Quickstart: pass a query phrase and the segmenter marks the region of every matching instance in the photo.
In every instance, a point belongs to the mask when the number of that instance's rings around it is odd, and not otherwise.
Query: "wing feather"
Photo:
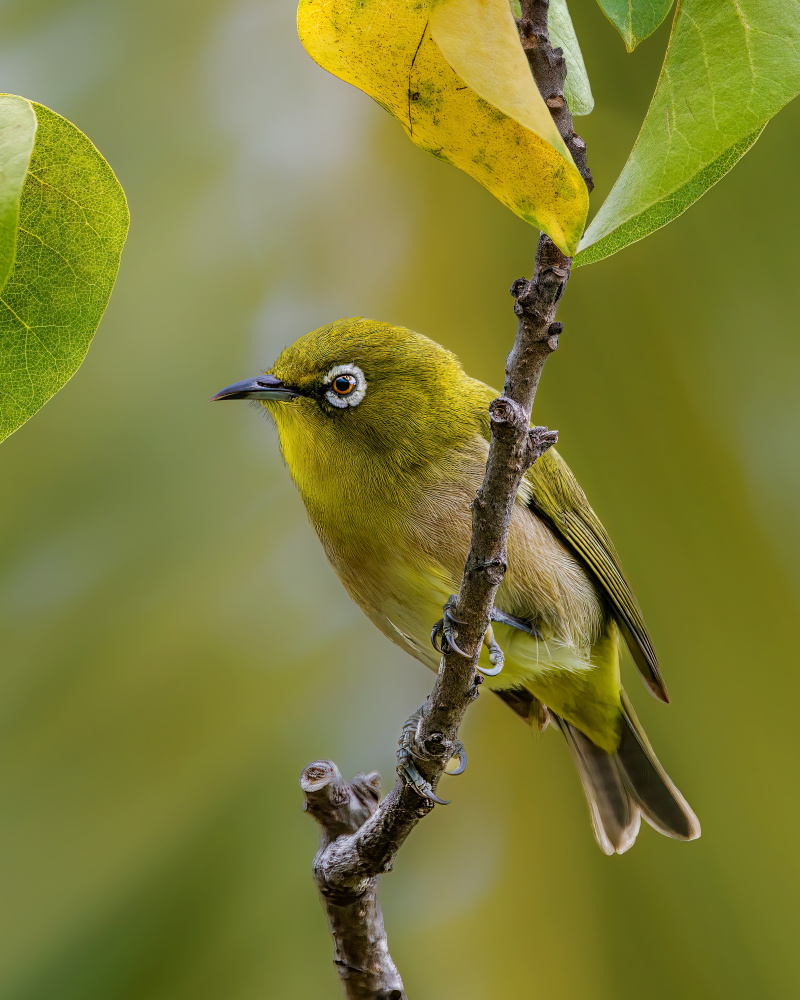
[[[625,638],[634,660],[647,685],[655,696],[666,703],[669,699],[654,650],[637,601],[626,579],[614,546],[601,522],[589,504],[580,486],[567,465],[554,449],[550,449],[529,471],[528,480],[532,488],[530,508],[536,515],[546,520],[587,566],[612,606],[615,618]]]

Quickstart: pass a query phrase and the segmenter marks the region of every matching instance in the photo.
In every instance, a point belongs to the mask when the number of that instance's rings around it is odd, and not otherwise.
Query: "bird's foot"
[[[443,607],[443,617],[433,627],[431,634],[431,643],[436,651],[445,655],[452,651],[463,657],[468,658],[468,654],[463,651],[457,644],[458,631],[453,626],[464,623],[452,615],[457,601],[456,595],[451,595]]]
[[[497,643],[494,637],[492,628],[490,623],[484,636],[483,645],[487,647],[489,651],[489,659],[492,664],[492,668],[483,668],[478,663],[477,668],[483,675],[492,677],[497,675],[502,671],[504,664],[504,655],[501,648]]]
[[[419,760],[441,760],[440,754],[421,748],[416,741],[416,733],[421,714],[420,709],[408,719],[403,728],[397,754],[399,775],[423,798],[442,805],[449,804],[449,800],[444,800],[435,793],[431,784],[421,775],[412,758]],[[461,742],[457,741],[451,745],[451,760],[458,759],[458,766],[453,770],[444,770],[446,774],[459,775],[465,771],[467,764],[466,750]],[[441,750],[445,741],[443,734],[434,733],[427,741],[433,743]]]

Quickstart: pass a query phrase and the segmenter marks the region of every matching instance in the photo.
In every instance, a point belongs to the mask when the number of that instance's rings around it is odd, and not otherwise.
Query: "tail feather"
[[[640,812],[637,804],[632,801],[616,756],[608,753],[595,745],[586,735],[565,720],[556,717],[558,725],[564,735],[574,759],[589,806],[594,833],[598,844],[605,854],[624,853],[633,843],[640,827]]]
[[[621,691],[625,715],[625,723],[617,756],[624,771],[631,795],[641,810],[645,819],[652,827],[668,837],[683,840],[693,840],[699,837],[701,831],[698,819],[686,800],[666,773],[658,760],[640,723],[624,691]]]
[[[623,691],[623,718],[620,744],[616,753],[611,754],[597,746],[583,733],[569,722],[550,713],[565,737],[576,765],[589,804],[595,838],[606,855],[625,853],[635,841],[642,817],[659,832],[674,839],[691,840],[700,836],[700,826],[696,816],[661,766]]]

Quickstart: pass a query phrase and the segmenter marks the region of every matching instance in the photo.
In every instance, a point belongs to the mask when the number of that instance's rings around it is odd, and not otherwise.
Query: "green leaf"
[[[610,194],[585,234],[574,264],[581,265],[600,260],[645,237],[681,214],[727,173],[756,140],[769,119],[800,92],[800,2],[794,0],[687,0],[679,4],[666,58],[648,114],[627,163]]]
[[[366,92],[399,120],[415,144],[467,172],[517,215],[546,232],[565,253],[573,255],[583,230],[588,209],[588,192],[534,82],[514,22],[508,0],[301,0],[298,11],[298,32],[307,52],[325,69]]]
[[[36,129],[36,117],[30,103],[25,99],[11,95],[0,95],[0,292],[4,286],[12,268],[16,246],[20,201],[33,146]]]
[[[584,116],[590,114],[594,106],[594,101],[588,76],[580,47],[567,5],[566,0],[551,0],[548,19],[549,34],[552,46],[562,48],[567,67],[567,74],[565,82],[564,91],[572,115]]]
[[[619,31],[629,52],[658,28],[672,7],[673,0],[597,0],[602,10]]]
[[[0,267],[9,251],[14,263],[0,294],[0,441],[13,433],[69,380],[84,358],[112,291],[127,230],[129,217],[124,193],[107,163],[84,134],[66,120],[42,106],[17,97],[0,97],[0,175],[5,183],[0,196]],[[20,174],[24,157],[23,135],[34,139],[21,191],[14,200],[9,178]],[[11,236],[7,227],[14,223]]]

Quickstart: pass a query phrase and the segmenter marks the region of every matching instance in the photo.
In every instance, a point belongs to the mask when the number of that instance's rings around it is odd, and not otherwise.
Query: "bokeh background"
[[[497,386],[515,327],[508,285],[531,268],[536,235],[467,177],[415,149],[378,106],[313,65],[296,41],[292,0],[6,0],[0,4],[0,88],[47,104],[83,128],[112,163],[129,196],[133,223],[115,294],[83,368],[59,395],[0,449],[2,931],[0,985],[2,1000],[288,1000],[339,996],[325,923],[309,875],[317,830],[300,812],[299,772],[308,760],[329,755],[348,773],[376,768],[391,782],[398,729],[429,691],[432,676],[382,638],[349,602],[328,566],[280,460],[273,430],[248,406],[206,404],[214,390],[256,372],[306,329],[345,315],[362,314],[414,327],[458,352],[470,372]],[[419,827],[382,890],[392,950],[413,998],[792,998],[800,993],[797,957],[800,543],[800,373],[797,164],[800,105],[785,109],[734,172],[675,224],[609,260],[574,273],[560,315],[566,329],[546,371],[534,416],[561,431],[561,448],[615,539],[650,624],[673,701],[668,709],[649,698],[628,666],[628,686],[659,754],[703,820],[702,840],[675,844],[646,828],[630,854],[608,860],[595,847],[578,781],[557,734],[535,740],[501,703],[482,696],[464,726],[471,767],[448,791],[455,802]],[[588,142],[599,204],[625,159],[649,100],[667,39],[666,26],[630,57],[592,0],[572,2],[598,109],[577,125]]]

